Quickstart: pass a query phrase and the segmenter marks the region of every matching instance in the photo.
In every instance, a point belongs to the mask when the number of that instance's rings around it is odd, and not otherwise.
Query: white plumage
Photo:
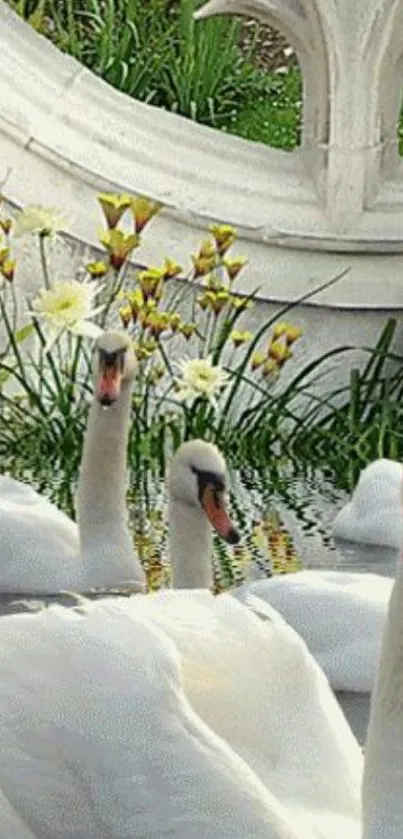
[[[378,459],[371,463],[361,472],[358,482],[351,499],[340,511],[334,520],[332,528],[334,537],[353,542],[370,544],[399,549],[403,542],[403,519],[401,507],[401,491],[403,472],[402,464],[388,459]]]
[[[251,594],[259,597],[276,609],[306,642],[310,651],[322,668],[334,689],[340,691],[371,692],[374,683],[382,634],[393,584],[393,579],[374,574],[315,570],[305,570],[292,574],[276,576],[268,580],[258,580],[233,590],[232,594],[247,604]]]
[[[311,834],[293,822],[291,815],[261,783],[244,761],[199,718],[190,705],[181,686],[180,659],[173,642],[151,622],[135,616],[129,600],[96,603],[84,616],[55,606],[35,615],[6,616],[0,623],[0,787],[4,799],[0,800],[0,839],[98,839],[251,839],[311,839]],[[23,827],[16,823],[10,833],[9,807],[20,817]]]

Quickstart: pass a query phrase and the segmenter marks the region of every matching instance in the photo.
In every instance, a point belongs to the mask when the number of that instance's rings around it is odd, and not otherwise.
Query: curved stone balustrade
[[[101,190],[142,192],[165,203],[166,209],[153,223],[153,233],[147,236],[141,257],[155,261],[168,253],[180,260],[193,249],[206,225],[214,219],[235,224],[240,234],[239,250],[247,253],[251,263],[244,280],[245,292],[260,285],[262,298],[292,300],[347,267],[351,269],[347,278],[318,297],[315,302],[333,306],[392,309],[402,307],[403,245],[403,166],[398,157],[396,128],[403,63],[403,3],[399,0],[307,0],[211,0],[199,13],[199,17],[223,12],[250,14],[281,29],[296,49],[304,75],[304,113],[302,146],[292,154],[246,142],[133,100],[115,90],[29,28],[0,0],[0,50],[3,62],[0,77],[0,180],[3,190],[15,204],[37,203],[58,204],[73,221],[72,232],[80,240],[94,245],[100,218],[94,196]]]
[[[209,0],[196,15],[199,19],[220,13],[253,15],[259,20],[282,30],[294,47],[302,69],[304,84],[304,101],[302,143],[323,207],[330,221],[330,228],[348,234],[359,238],[359,229],[375,232],[362,213],[376,208],[381,187],[384,201],[390,201],[390,210],[396,209],[396,183],[388,194],[388,178],[403,174],[398,152],[397,123],[400,111],[403,55],[403,2],[397,0],[330,0]],[[400,202],[403,208],[403,192],[400,190]]]

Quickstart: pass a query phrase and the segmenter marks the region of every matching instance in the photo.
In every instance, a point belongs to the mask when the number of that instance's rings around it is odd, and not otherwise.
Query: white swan
[[[367,466],[361,473],[358,482],[351,499],[340,511],[334,520],[332,529],[334,537],[340,539],[399,549],[403,541],[403,518],[401,514],[400,489],[403,475],[403,468],[401,463],[387,459],[378,459]]]
[[[401,559],[395,584],[391,595],[388,614],[384,632],[376,683],[371,700],[371,710],[367,741],[363,787],[363,830],[362,839],[401,839],[403,832],[403,800],[402,795],[403,773],[403,571]]]
[[[135,358],[126,335],[114,332],[105,332],[95,342],[93,366],[95,385],[95,394],[91,405],[83,449],[77,496],[77,508],[80,539],[79,549],[71,550],[65,539],[65,531],[69,520],[53,506],[47,519],[48,505],[30,489],[22,489],[10,479],[3,478],[9,488],[7,499],[0,499],[0,592],[53,594],[65,589],[82,593],[94,587],[106,588],[128,582],[143,589],[146,577],[135,555],[127,523],[125,500],[126,452],[130,416],[132,385],[135,368]],[[71,541],[74,545],[74,531],[70,528]]]
[[[212,524],[227,541],[234,542],[239,538],[227,512],[225,463],[217,449],[204,441],[194,440],[182,445],[173,459],[168,476],[169,535],[174,587],[178,590],[132,599],[126,606],[131,615],[150,619],[173,639],[181,654],[185,691],[192,705],[209,726],[240,754],[254,770],[264,784],[316,839],[337,839],[344,831],[351,839],[359,834],[360,809],[359,796],[362,763],[360,750],[322,672],[299,637],[277,614],[257,598],[250,597],[247,604],[270,619],[264,622],[229,595],[214,597],[206,590],[212,586]]]
[[[293,574],[247,583],[231,591],[232,595],[248,605],[254,595],[266,602],[279,612],[305,641],[335,690],[365,692],[371,692],[376,670],[381,635],[393,583],[392,579],[369,574],[306,570]],[[219,498],[225,485],[225,462],[215,447],[201,440],[193,440],[183,445],[176,454],[171,465],[168,482],[169,496],[170,553],[174,588],[213,588],[212,557],[212,533],[201,505],[200,499],[213,527],[218,525],[220,534],[233,542],[238,535],[225,512],[225,504],[215,506],[212,502],[215,488]]]
[[[198,717],[187,700],[181,683],[180,660],[174,645],[155,625],[131,615],[127,600],[93,604],[83,615],[55,606],[35,615],[6,616],[0,622],[0,839],[135,839],[293,839],[313,839],[262,784],[245,762]]]
[[[298,635],[269,607],[255,598],[251,605],[265,612],[266,622],[229,595],[214,597],[207,591],[181,590],[84,605],[82,616],[56,607],[35,615],[20,615],[0,619],[0,789],[7,802],[38,839],[127,839],[131,838],[224,839],[231,837],[274,839],[359,839],[362,755],[323,674]],[[176,575],[185,562],[185,544],[192,528],[194,568],[210,564],[211,530],[205,512],[228,540],[237,538],[227,513],[225,464],[217,451],[198,442],[183,445],[172,463],[169,480],[170,496],[171,547],[183,551],[176,559]],[[168,635],[179,652],[183,676],[182,692],[174,650],[166,644]],[[180,536],[186,522],[187,539]]]
[[[0,537],[3,555],[13,555],[18,564],[21,553],[25,552],[25,542],[34,543],[46,554],[68,555],[79,551],[79,540],[77,524],[73,521],[54,504],[37,492],[29,485],[3,474],[0,478]]]
[[[55,606],[36,614],[1,617],[0,623],[0,839],[10,839],[3,827],[2,799],[37,839],[143,839],[211,839],[250,839],[334,839],[359,837],[361,754],[323,675],[300,640],[280,619],[263,622],[228,595],[215,598],[206,592],[182,591],[97,602],[82,606],[83,615]],[[179,672],[179,661],[183,672],[183,688]],[[17,829],[12,839],[21,839]]]
[[[305,641],[310,651],[324,671],[334,690],[370,693],[373,687],[378,661],[381,638],[394,579],[374,574],[313,570],[304,570],[299,572],[247,583],[232,592],[236,597],[245,602],[250,595],[256,595],[277,610]]]

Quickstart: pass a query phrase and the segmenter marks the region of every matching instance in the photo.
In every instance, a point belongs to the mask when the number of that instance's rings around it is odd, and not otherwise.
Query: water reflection
[[[280,488],[277,498],[277,508],[285,526],[292,535],[296,551],[305,568],[320,568],[330,570],[339,570],[377,573],[381,575],[395,577],[399,552],[390,548],[337,541],[332,540],[331,525],[339,509],[345,504],[349,497],[345,491],[336,489],[330,480],[318,472],[302,479],[294,476],[290,478],[285,495]]]
[[[347,543],[335,543],[331,534],[331,524],[338,511],[349,498],[344,490],[336,488],[334,479],[320,471],[277,459],[267,463],[267,467],[258,471],[244,466],[230,470],[231,502],[233,516],[242,535],[242,544],[235,550],[217,539],[214,544],[214,566],[216,591],[222,591],[247,579],[294,571],[303,567],[378,573],[395,577],[398,552],[391,549]],[[150,589],[170,585],[170,571],[168,557],[168,531],[166,517],[167,501],[164,478],[155,464],[141,474],[130,474],[128,488],[128,508],[135,549],[141,558],[147,573]],[[29,483],[70,515],[74,516],[75,482],[58,475],[52,470],[31,474],[20,464],[13,463],[8,471],[12,476]]]

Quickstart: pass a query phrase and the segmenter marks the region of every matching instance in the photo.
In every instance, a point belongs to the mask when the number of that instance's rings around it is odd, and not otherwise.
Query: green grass
[[[261,95],[256,101],[252,101],[242,107],[234,118],[226,127],[229,132],[249,140],[260,142],[275,147],[290,150],[296,147],[299,143],[301,115],[301,75],[298,67],[291,67],[286,74],[280,75],[268,74],[268,90],[265,96]]]
[[[222,16],[194,24],[192,13],[202,0],[64,0],[6,0],[8,4],[37,29],[56,43],[58,47],[76,58],[115,87],[131,96],[250,140],[289,150],[298,145],[301,114],[301,74],[298,66],[291,65],[283,76],[266,72],[256,65],[259,26],[247,53],[239,48],[242,19]],[[399,152],[403,156],[403,107],[398,128]]]
[[[283,77],[263,71],[258,65],[257,57],[258,27],[248,48],[240,48],[242,19],[224,16],[196,23],[192,14],[202,0],[75,0],[6,0],[10,5],[39,31],[47,36],[63,51],[67,52],[119,90],[137,99],[173,111],[202,123],[251,139],[289,149],[297,144],[300,113],[300,78],[298,69],[294,68]]]

